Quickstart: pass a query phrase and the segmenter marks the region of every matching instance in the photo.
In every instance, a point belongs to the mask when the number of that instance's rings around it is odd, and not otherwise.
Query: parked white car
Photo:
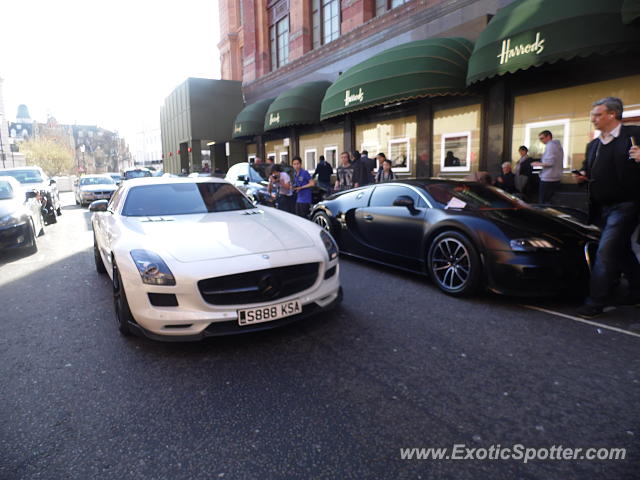
[[[117,324],[121,333],[139,332],[153,339],[197,340],[204,337],[255,331],[282,325],[334,307],[341,301],[337,244],[330,235],[317,225],[299,217],[267,207],[257,209],[238,189],[220,178],[175,178],[155,177],[125,181],[107,205],[106,199],[91,203],[95,261],[97,272],[108,273],[112,280]]]

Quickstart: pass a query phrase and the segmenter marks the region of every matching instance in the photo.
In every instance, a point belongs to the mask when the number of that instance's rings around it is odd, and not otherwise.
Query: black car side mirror
[[[57,183],[56,180],[52,179],[50,179],[49,184],[50,186],[55,184]]]
[[[101,200],[97,200],[93,202],[89,205],[89,211],[94,212],[102,212],[107,211],[108,201],[108,200],[103,199]]]
[[[394,206],[406,207],[412,214],[416,212],[417,212],[413,199],[410,196],[406,195],[400,195],[394,200],[393,205]]]
[[[37,197],[38,193],[35,191],[28,191],[25,193],[26,199],[38,198]]]

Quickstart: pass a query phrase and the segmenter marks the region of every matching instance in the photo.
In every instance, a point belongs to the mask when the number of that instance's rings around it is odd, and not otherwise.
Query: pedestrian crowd
[[[321,155],[318,163],[313,174],[302,168],[302,160],[298,155],[292,158],[292,171],[284,164],[275,164],[272,157],[268,157],[266,165],[259,157],[254,158],[253,166],[269,179],[268,191],[275,200],[277,208],[307,218],[312,204],[312,190],[316,185],[328,194],[337,191],[342,191],[374,183],[382,183],[395,180],[396,176],[392,170],[392,162],[382,153],[378,153],[376,158],[370,158],[367,150],[361,152],[341,152],[340,157],[340,162],[336,169]],[[335,173],[336,180],[332,184],[332,177]]]

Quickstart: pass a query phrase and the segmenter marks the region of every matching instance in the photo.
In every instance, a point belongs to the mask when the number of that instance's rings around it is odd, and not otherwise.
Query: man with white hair
[[[515,181],[515,176],[512,172],[512,167],[511,162],[504,162],[501,166],[502,170],[502,174],[497,176],[494,186],[495,186],[511,194],[513,194],[517,192]]]

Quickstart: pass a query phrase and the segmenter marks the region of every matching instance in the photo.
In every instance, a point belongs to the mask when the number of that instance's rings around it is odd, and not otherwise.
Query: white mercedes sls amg
[[[98,200],[91,204],[96,271],[111,276],[117,328],[124,334],[139,333],[156,340],[197,340],[208,336],[225,335],[276,327],[334,307],[343,300],[339,278],[338,249],[331,235],[310,221],[269,207],[256,207],[234,186],[218,178],[169,178],[159,177],[125,181],[110,200]]]

